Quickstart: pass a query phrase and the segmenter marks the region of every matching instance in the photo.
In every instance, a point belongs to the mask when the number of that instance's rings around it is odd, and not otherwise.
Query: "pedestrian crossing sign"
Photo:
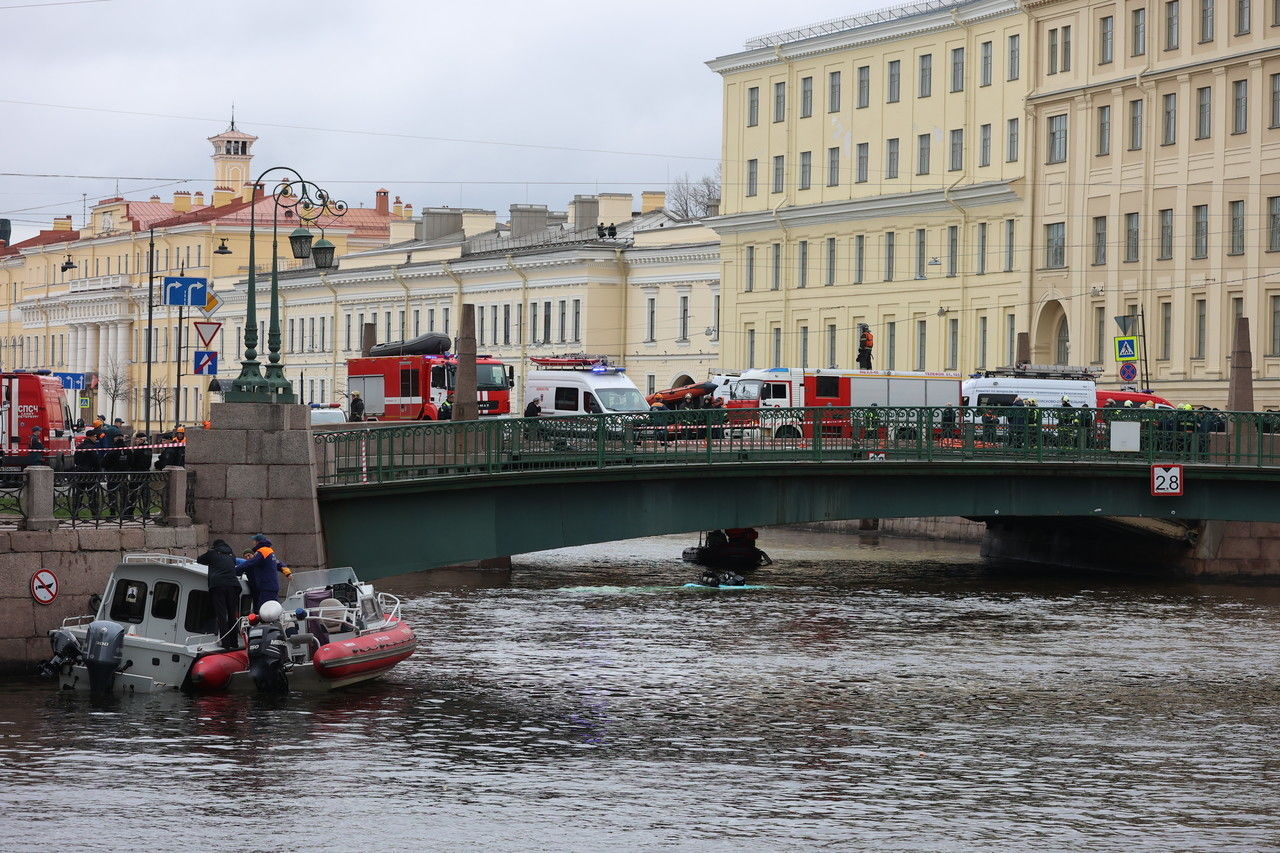
[[[1115,361],[1120,362],[1130,362],[1139,360],[1139,341],[1138,336],[1114,336]]]

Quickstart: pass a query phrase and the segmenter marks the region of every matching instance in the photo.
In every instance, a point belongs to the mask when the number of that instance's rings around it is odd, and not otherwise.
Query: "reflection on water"
[[[388,581],[427,640],[419,654],[382,682],[320,697],[188,697],[174,694],[97,703],[34,683],[0,684],[0,848],[84,849],[339,850],[386,844],[436,850],[471,845],[505,849],[856,847],[883,850],[1255,850],[1280,839],[1280,796],[1277,589],[1180,586],[985,566],[971,550],[886,539],[871,547],[852,537],[769,531],[763,543],[778,562],[752,578],[769,588],[742,592],[681,589],[692,573],[677,560],[684,538],[668,537],[528,555],[514,572],[441,592],[439,577]]]

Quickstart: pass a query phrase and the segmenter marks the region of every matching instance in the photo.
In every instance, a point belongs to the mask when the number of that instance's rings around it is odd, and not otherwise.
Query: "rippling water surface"
[[[277,698],[160,696],[99,704],[37,683],[0,683],[0,849],[137,850],[594,849],[1124,850],[1260,850],[1280,845],[1280,626],[1280,590],[1164,584],[986,566],[966,548],[768,530],[762,543],[778,562],[755,576],[767,589],[739,592],[680,589],[692,573],[677,560],[686,538],[668,537],[527,555],[514,572],[440,590],[441,579],[400,578],[384,585],[407,598],[407,613],[426,642],[418,654],[383,681],[334,695]]]

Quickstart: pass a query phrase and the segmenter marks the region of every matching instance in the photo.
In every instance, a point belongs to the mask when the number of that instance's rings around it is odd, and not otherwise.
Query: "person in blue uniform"
[[[279,601],[280,587],[279,575],[287,577],[291,574],[290,570],[282,564],[275,552],[269,539],[263,534],[258,534],[253,537],[253,548],[244,562],[237,567],[237,574],[242,574],[246,576],[253,595],[254,605],[254,613],[258,611],[263,603],[270,601]]]

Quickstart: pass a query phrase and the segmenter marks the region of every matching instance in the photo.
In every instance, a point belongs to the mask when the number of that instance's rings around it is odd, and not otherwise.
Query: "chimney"
[[[53,231],[72,231],[72,215],[64,215],[66,216],[55,217],[53,221]]]
[[[706,204],[706,216],[709,217],[720,216],[720,211],[721,199],[717,197],[711,197]]]
[[[154,194],[150,197],[149,201],[154,202],[160,202],[161,200],[160,196]]]
[[[192,205],[193,203],[193,208],[197,208],[205,206],[204,193],[198,190],[194,195]]]
[[[221,207],[226,205],[233,201],[236,196],[233,190],[227,187],[215,187],[213,191],[212,202],[213,207]]]
[[[443,208],[424,208],[422,212],[421,227],[418,231],[417,238],[426,241],[430,241],[449,236],[463,231],[463,215],[461,209]]]
[[[375,193],[376,202],[375,207],[377,213],[384,215],[389,215],[389,191],[386,189],[378,189]]]
[[[174,211],[179,213],[188,212],[192,209],[192,200],[190,191],[175,191],[172,204]]]
[[[575,195],[569,207],[573,230],[593,229],[599,222],[599,203],[597,197],[592,195]]]
[[[665,191],[643,191],[641,198],[641,212],[646,214],[665,207]]]
[[[404,210],[404,206],[400,197],[396,195],[392,209],[393,213],[396,218],[403,218]]]
[[[469,238],[479,234],[494,231],[496,227],[496,211],[474,209],[464,211],[462,220],[464,235]]]
[[[514,204],[510,206],[510,225],[512,238],[520,238],[529,236],[546,230],[548,209],[546,205]]]
[[[11,223],[9,219],[0,219],[0,243],[7,244],[11,238]]]
[[[598,198],[599,222],[604,225],[619,224],[629,221],[632,217],[633,196],[629,193],[599,193]]]
[[[242,186],[240,196],[240,200],[247,203],[253,200],[255,187],[254,182],[245,182]]]
[[[414,214],[414,206],[410,203],[405,203],[402,215],[402,219],[411,220]]]

